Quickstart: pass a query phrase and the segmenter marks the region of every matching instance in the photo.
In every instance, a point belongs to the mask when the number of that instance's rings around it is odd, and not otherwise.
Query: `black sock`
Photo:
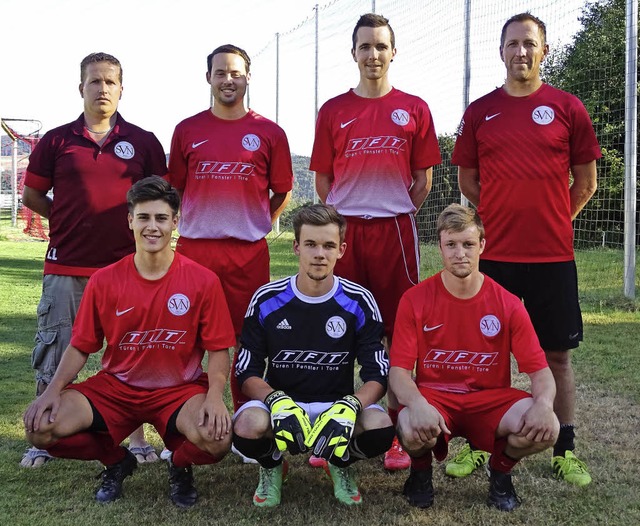
[[[553,456],[564,456],[567,450],[573,451],[575,447],[574,444],[575,432],[573,424],[562,424],[560,427],[560,432],[557,441],[554,446],[553,451]]]
[[[349,457],[347,461],[333,457],[331,459],[331,463],[340,467],[345,467],[358,460],[373,458],[383,454],[390,448],[395,436],[395,429],[392,425],[384,428],[373,429],[365,431],[352,439],[348,447]]]
[[[282,463],[282,456],[279,456],[277,460],[272,457],[276,449],[276,445],[274,440],[269,438],[249,439],[234,434],[233,439],[233,444],[237,450],[245,456],[257,460],[260,465],[265,468],[270,469],[275,467]]]

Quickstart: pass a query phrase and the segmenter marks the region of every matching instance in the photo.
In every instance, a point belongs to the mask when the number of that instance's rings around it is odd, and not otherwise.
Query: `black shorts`
[[[509,291],[523,300],[543,349],[547,351],[561,351],[578,347],[583,338],[583,323],[578,298],[577,272],[575,261],[547,263],[517,263],[480,260],[480,271],[492,278]]]

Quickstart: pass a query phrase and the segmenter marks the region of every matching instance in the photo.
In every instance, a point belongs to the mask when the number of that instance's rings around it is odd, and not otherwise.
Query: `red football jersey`
[[[214,273],[177,253],[169,270],[160,280],[145,280],[135,269],[133,254],[95,273],[88,282],[72,332],[71,345],[86,353],[99,352],[106,338],[106,347],[102,360],[103,371],[113,375],[126,384],[144,388],[158,388],[174,386],[197,380],[202,372],[201,363],[205,350],[225,352],[237,342],[219,279]]]
[[[525,97],[512,97],[499,88],[474,102],[467,108],[460,126],[452,158],[454,165],[479,169],[481,189],[478,211],[484,223],[487,242],[482,259],[512,262],[550,262],[569,261],[573,259],[573,231],[570,212],[569,181],[571,166],[590,162],[601,157],[600,149],[588,114],[582,103],[573,95],[544,84],[535,93]]]
[[[135,250],[133,236],[128,226],[126,194],[132,184],[149,175],[165,176],[167,170],[164,153],[160,142],[153,134],[127,122],[118,114],[115,126],[102,146],[96,144],[84,129],[84,117],[46,133],[30,156],[25,185],[43,192],[53,189],[54,196],[49,219],[50,239],[45,261],[44,273],[71,276],[89,276],[98,269],[115,262]]]
[[[510,365],[510,353],[516,358],[520,372],[531,373],[547,367],[546,359],[528,315],[521,301],[486,275],[479,293],[471,299],[459,299],[449,293],[442,282],[441,274],[436,274],[406,292],[399,303],[390,355],[391,365],[411,370],[416,366],[416,381],[418,385],[444,391],[461,393],[486,389],[507,387],[511,386]]]
[[[271,229],[269,190],[279,194],[292,190],[293,178],[291,157],[287,138],[283,130],[275,123],[251,111],[238,120],[225,120],[214,116],[209,109],[182,121],[177,125],[172,140],[169,163],[169,180],[174,187],[184,191],[179,226],[180,235],[193,239],[216,239],[233,238],[249,241],[256,241],[265,237]]]
[[[328,101],[323,105],[318,115],[315,138],[310,165],[311,170],[322,173],[332,174],[333,179],[326,203],[332,205],[341,213],[350,216],[389,217],[416,212],[408,192],[413,181],[412,172],[439,164],[441,160],[435,129],[428,105],[421,98],[393,89],[389,94],[379,98],[366,98],[356,95],[352,90]]]

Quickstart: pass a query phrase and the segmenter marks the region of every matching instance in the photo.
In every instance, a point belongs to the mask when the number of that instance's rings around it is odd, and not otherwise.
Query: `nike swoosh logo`
[[[502,113],[501,112],[491,115],[489,115],[485,116],[485,121],[488,121],[496,117]]]
[[[342,129],[346,127],[352,123],[356,120],[358,119],[356,118],[354,118],[349,121],[344,123],[341,123],[340,125],[341,129]]]
[[[198,143],[194,142],[192,144],[192,148],[194,149],[207,142],[209,141],[207,140],[202,140],[204,141],[196,142]]]
[[[128,312],[134,309],[136,307],[132,307],[122,311],[116,310],[116,316],[119,317]]]
[[[424,332],[429,332],[437,329],[443,326],[444,325],[442,322],[441,324],[431,327],[429,327],[425,324],[423,328]]]

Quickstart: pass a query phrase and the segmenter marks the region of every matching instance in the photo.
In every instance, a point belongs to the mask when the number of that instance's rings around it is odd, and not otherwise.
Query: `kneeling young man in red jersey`
[[[432,480],[432,450],[439,461],[446,457],[450,437],[462,436],[484,450],[492,452],[489,462],[490,472],[489,505],[504,511],[513,511],[521,502],[512,484],[511,471],[520,459],[551,447],[559,434],[559,423],[553,411],[555,383],[528,315],[520,300],[478,270],[479,258],[485,247],[484,228],[475,210],[455,204],[446,208],[438,218],[437,231],[444,270],[406,292],[399,305],[391,354],[390,388],[394,390],[403,409],[398,414],[398,435],[412,462],[410,475],[404,486],[403,493],[411,505],[422,508],[431,507],[434,499]],[[529,375],[532,394],[510,387],[510,353],[516,358],[520,372]],[[415,382],[411,376],[415,365],[416,372]]]
[[[196,503],[197,493],[193,485],[191,464],[212,464],[221,460],[229,451],[231,443],[231,420],[223,400],[223,392],[230,366],[228,348],[234,345],[235,337],[228,309],[219,280],[215,274],[172,250],[170,244],[172,233],[176,228],[180,198],[177,191],[160,177],[154,176],[136,182],[127,193],[129,225],[135,236],[136,252],[95,273],[88,282],[73,329],[71,341],[51,382],[45,391],[27,409],[24,420],[28,441],[57,457],[100,461],[106,466],[95,499],[103,504],[121,497],[123,480],[136,469],[136,457],[119,443],[144,422],[152,423],[173,453],[169,463],[170,497],[178,507],[189,507]],[[106,338],[107,345],[102,358],[102,371],[79,384],[69,384],[83,368],[90,354],[100,351]],[[206,349],[208,357],[208,373],[203,372],[201,362]]]

